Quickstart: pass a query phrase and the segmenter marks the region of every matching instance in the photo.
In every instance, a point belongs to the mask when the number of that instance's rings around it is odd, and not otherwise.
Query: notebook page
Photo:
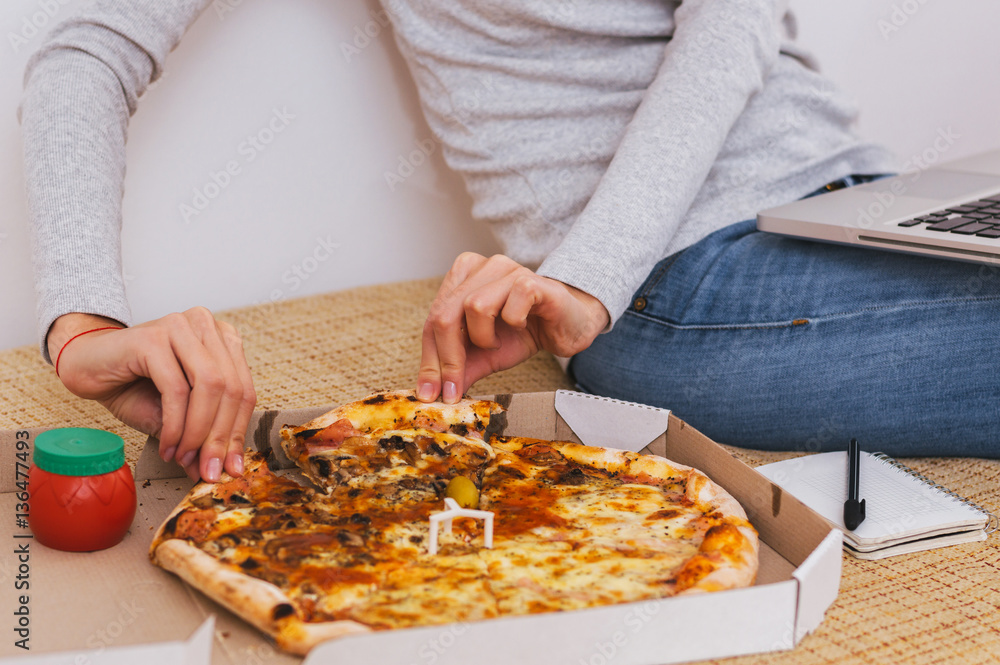
[[[866,520],[853,532],[847,531],[843,521],[843,505],[847,498],[847,452],[825,453],[797,458],[758,467],[758,471],[846,532],[847,536],[865,545],[907,538],[942,529],[986,524],[987,518],[984,514],[937,490],[865,452],[861,453],[859,499],[866,499]]]

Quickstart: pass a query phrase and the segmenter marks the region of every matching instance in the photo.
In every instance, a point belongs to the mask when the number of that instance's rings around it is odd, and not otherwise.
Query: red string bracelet
[[[118,326],[106,326],[89,330],[79,333],[71,338],[65,343],[64,343],[57,356],[57,359],[55,365],[55,372],[58,378],[59,374],[59,364],[63,352],[70,343],[81,336],[94,332],[112,329],[123,329]]]

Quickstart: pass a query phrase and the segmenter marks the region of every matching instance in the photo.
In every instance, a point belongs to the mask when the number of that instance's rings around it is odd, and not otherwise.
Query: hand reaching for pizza
[[[122,422],[159,439],[159,453],[165,461],[176,460],[193,479],[218,480],[223,469],[233,475],[242,475],[245,432],[257,398],[238,332],[228,323],[216,320],[208,309],[196,308],[129,328],[108,319],[86,314],[68,314],[58,318],[51,328],[47,342],[54,362],[62,351],[58,364],[59,376],[66,388],[78,396],[98,401]],[[84,331],[111,325],[117,328],[88,333],[66,344],[72,337]]]
[[[421,365],[417,382],[417,395],[423,402],[432,401],[440,395],[445,403],[455,403],[474,382],[492,373],[515,366],[543,349],[561,356],[570,356],[587,348],[608,323],[609,315],[604,306],[593,296],[556,280],[540,276],[501,254],[488,259],[475,253],[464,253],[457,258],[439,290],[423,328]]]

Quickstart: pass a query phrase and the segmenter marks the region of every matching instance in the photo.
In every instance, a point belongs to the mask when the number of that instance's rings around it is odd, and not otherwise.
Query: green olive
[[[475,484],[465,476],[455,476],[449,481],[446,491],[446,496],[455,500],[462,508],[473,509],[478,508],[479,502],[479,491]]]

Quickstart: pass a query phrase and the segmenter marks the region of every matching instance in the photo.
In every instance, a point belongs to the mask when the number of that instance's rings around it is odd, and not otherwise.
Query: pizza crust
[[[193,587],[272,637],[280,647],[292,653],[303,655],[321,642],[351,634],[371,632],[371,628],[355,621],[303,622],[294,612],[294,604],[277,586],[234,570],[186,540],[172,537],[178,519],[184,511],[197,510],[196,502],[201,498],[211,496],[218,485],[207,483],[197,483],[156,531],[150,550],[150,557],[153,563],[175,574]],[[244,478],[261,470],[263,458],[256,456],[245,456],[246,467]],[[219,485],[236,480],[224,472]]]
[[[316,623],[308,623],[301,620],[294,614],[294,606],[289,598],[275,586],[267,582],[236,572],[185,540],[169,539],[157,546],[152,557],[155,564],[177,575],[191,586],[230,610],[262,631],[272,636],[280,647],[293,653],[303,655],[320,642],[352,634],[372,632],[370,628],[357,622],[346,620]]]

